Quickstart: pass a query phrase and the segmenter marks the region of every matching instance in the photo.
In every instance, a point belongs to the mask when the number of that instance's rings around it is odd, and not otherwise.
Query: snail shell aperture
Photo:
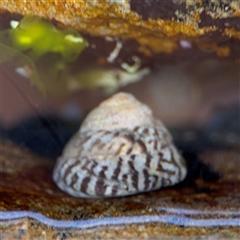
[[[58,158],[53,174],[53,179],[59,188],[73,196],[87,198],[114,197],[131,195],[154,190],[173,185],[181,181],[185,178],[187,171],[186,165],[184,160],[177,150],[172,141],[171,135],[161,122],[153,117],[151,109],[134,98],[131,94],[123,93],[118,93],[104,101],[96,108],[91,111],[82,124],[79,130],[68,143],[64,149],[61,157]]]

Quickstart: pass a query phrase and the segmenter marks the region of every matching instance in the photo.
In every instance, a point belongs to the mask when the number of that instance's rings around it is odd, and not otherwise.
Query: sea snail
[[[118,93],[103,102],[89,113],[79,130],[71,140],[67,144],[63,151],[62,156],[58,158],[53,174],[53,179],[60,189],[75,197],[89,198],[116,197],[131,195],[154,190],[173,185],[181,181],[185,178],[187,171],[186,165],[184,160],[177,150],[172,141],[172,137],[161,121],[154,118],[151,109],[134,98],[131,94],[123,93]]]

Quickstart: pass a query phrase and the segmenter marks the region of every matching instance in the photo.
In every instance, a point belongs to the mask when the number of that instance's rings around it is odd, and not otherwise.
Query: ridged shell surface
[[[76,197],[93,198],[126,196],[158,189],[176,184],[185,178],[187,171],[185,161],[179,153],[174,145],[170,134],[161,122],[153,117],[151,109],[134,98],[131,94],[123,93],[118,93],[103,102],[96,108],[91,111],[82,124],[78,132],[73,137],[65,147],[61,157],[58,158],[53,174],[53,179],[60,189]]]

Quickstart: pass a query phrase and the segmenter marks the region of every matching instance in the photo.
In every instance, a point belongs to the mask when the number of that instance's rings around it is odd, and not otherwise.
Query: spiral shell
[[[53,174],[53,179],[60,189],[76,197],[93,198],[123,196],[159,189],[163,187],[174,185],[185,178],[187,171],[185,162],[173,144],[171,136],[167,130],[161,122],[153,117],[151,109],[138,101],[130,94],[124,93],[118,93],[104,101],[87,116],[79,130],[66,146],[61,157],[58,158]]]

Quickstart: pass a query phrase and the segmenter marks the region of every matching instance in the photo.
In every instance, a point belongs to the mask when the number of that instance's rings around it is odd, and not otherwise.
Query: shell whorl
[[[96,108],[91,111],[84,121],[81,127],[81,132],[91,130],[110,130],[127,128],[128,129],[132,129],[137,126],[145,125],[149,125],[153,124],[153,118],[151,109],[146,105],[138,101],[130,94],[120,92],[114,95],[108,99],[104,101]]]
[[[73,137],[65,147],[61,157],[59,157],[53,172],[53,178],[56,184],[64,191],[74,196],[88,198],[122,196],[131,195],[141,192],[149,191],[176,184],[185,178],[187,171],[185,162],[173,144],[171,136],[160,120],[154,119],[150,108],[136,100],[132,95],[124,93],[119,93],[101,103],[98,107],[91,111],[84,121],[78,132]]]

